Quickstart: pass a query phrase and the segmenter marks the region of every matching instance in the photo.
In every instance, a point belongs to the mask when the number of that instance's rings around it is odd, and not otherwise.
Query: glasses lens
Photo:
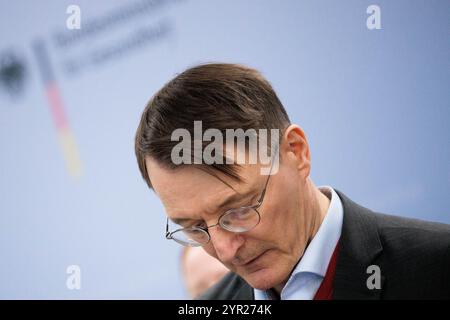
[[[172,238],[177,242],[185,246],[201,246],[209,242],[209,234],[205,230],[198,228],[186,228],[188,229],[183,229],[172,232]]]
[[[260,221],[260,216],[258,212],[254,209],[250,207],[241,207],[243,208],[233,209],[228,211],[220,218],[219,223],[221,227],[229,231],[239,233],[248,231],[255,227]]]

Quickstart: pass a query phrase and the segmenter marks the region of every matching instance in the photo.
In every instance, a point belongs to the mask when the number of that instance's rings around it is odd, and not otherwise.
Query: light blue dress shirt
[[[307,248],[299,262],[281,292],[280,296],[281,300],[312,300],[320,286],[324,278],[330,261],[341,234],[343,219],[343,208],[342,203],[337,193],[330,186],[325,186],[319,188],[331,201],[325,217],[319,229]],[[255,300],[270,300],[271,296],[270,292],[254,289]]]

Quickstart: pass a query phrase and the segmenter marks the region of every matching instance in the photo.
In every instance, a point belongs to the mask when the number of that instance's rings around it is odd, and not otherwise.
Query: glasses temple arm
[[[167,216],[166,221],[166,239],[171,239],[171,233],[169,231],[169,219]]]

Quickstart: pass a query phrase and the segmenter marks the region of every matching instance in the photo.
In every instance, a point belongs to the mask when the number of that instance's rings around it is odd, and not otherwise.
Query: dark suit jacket
[[[340,241],[340,251],[338,257],[334,282],[333,299],[450,299],[450,225],[421,221],[376,213],[353,202],[337,190],[344,208],[343,226]],[[198,299],[231,300],[254,300],[253,288],[240,277],[234,273],[230,273]],[[370,290],[367,286],[367,281],[373,272],[367,274],[367,268],[371,265],[379,266],[381,273],[381,289],[374,289]]]

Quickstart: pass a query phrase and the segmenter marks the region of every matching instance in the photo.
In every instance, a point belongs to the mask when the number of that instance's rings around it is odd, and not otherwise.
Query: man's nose
[[[231,264],[236,255],[236,254],[240,247],[244,244],[245,240],[242,234],[235,233],[225,230],[219,226],[217,226],[209,229],[211,240],[210,240],[220,261],[227,264]]]

